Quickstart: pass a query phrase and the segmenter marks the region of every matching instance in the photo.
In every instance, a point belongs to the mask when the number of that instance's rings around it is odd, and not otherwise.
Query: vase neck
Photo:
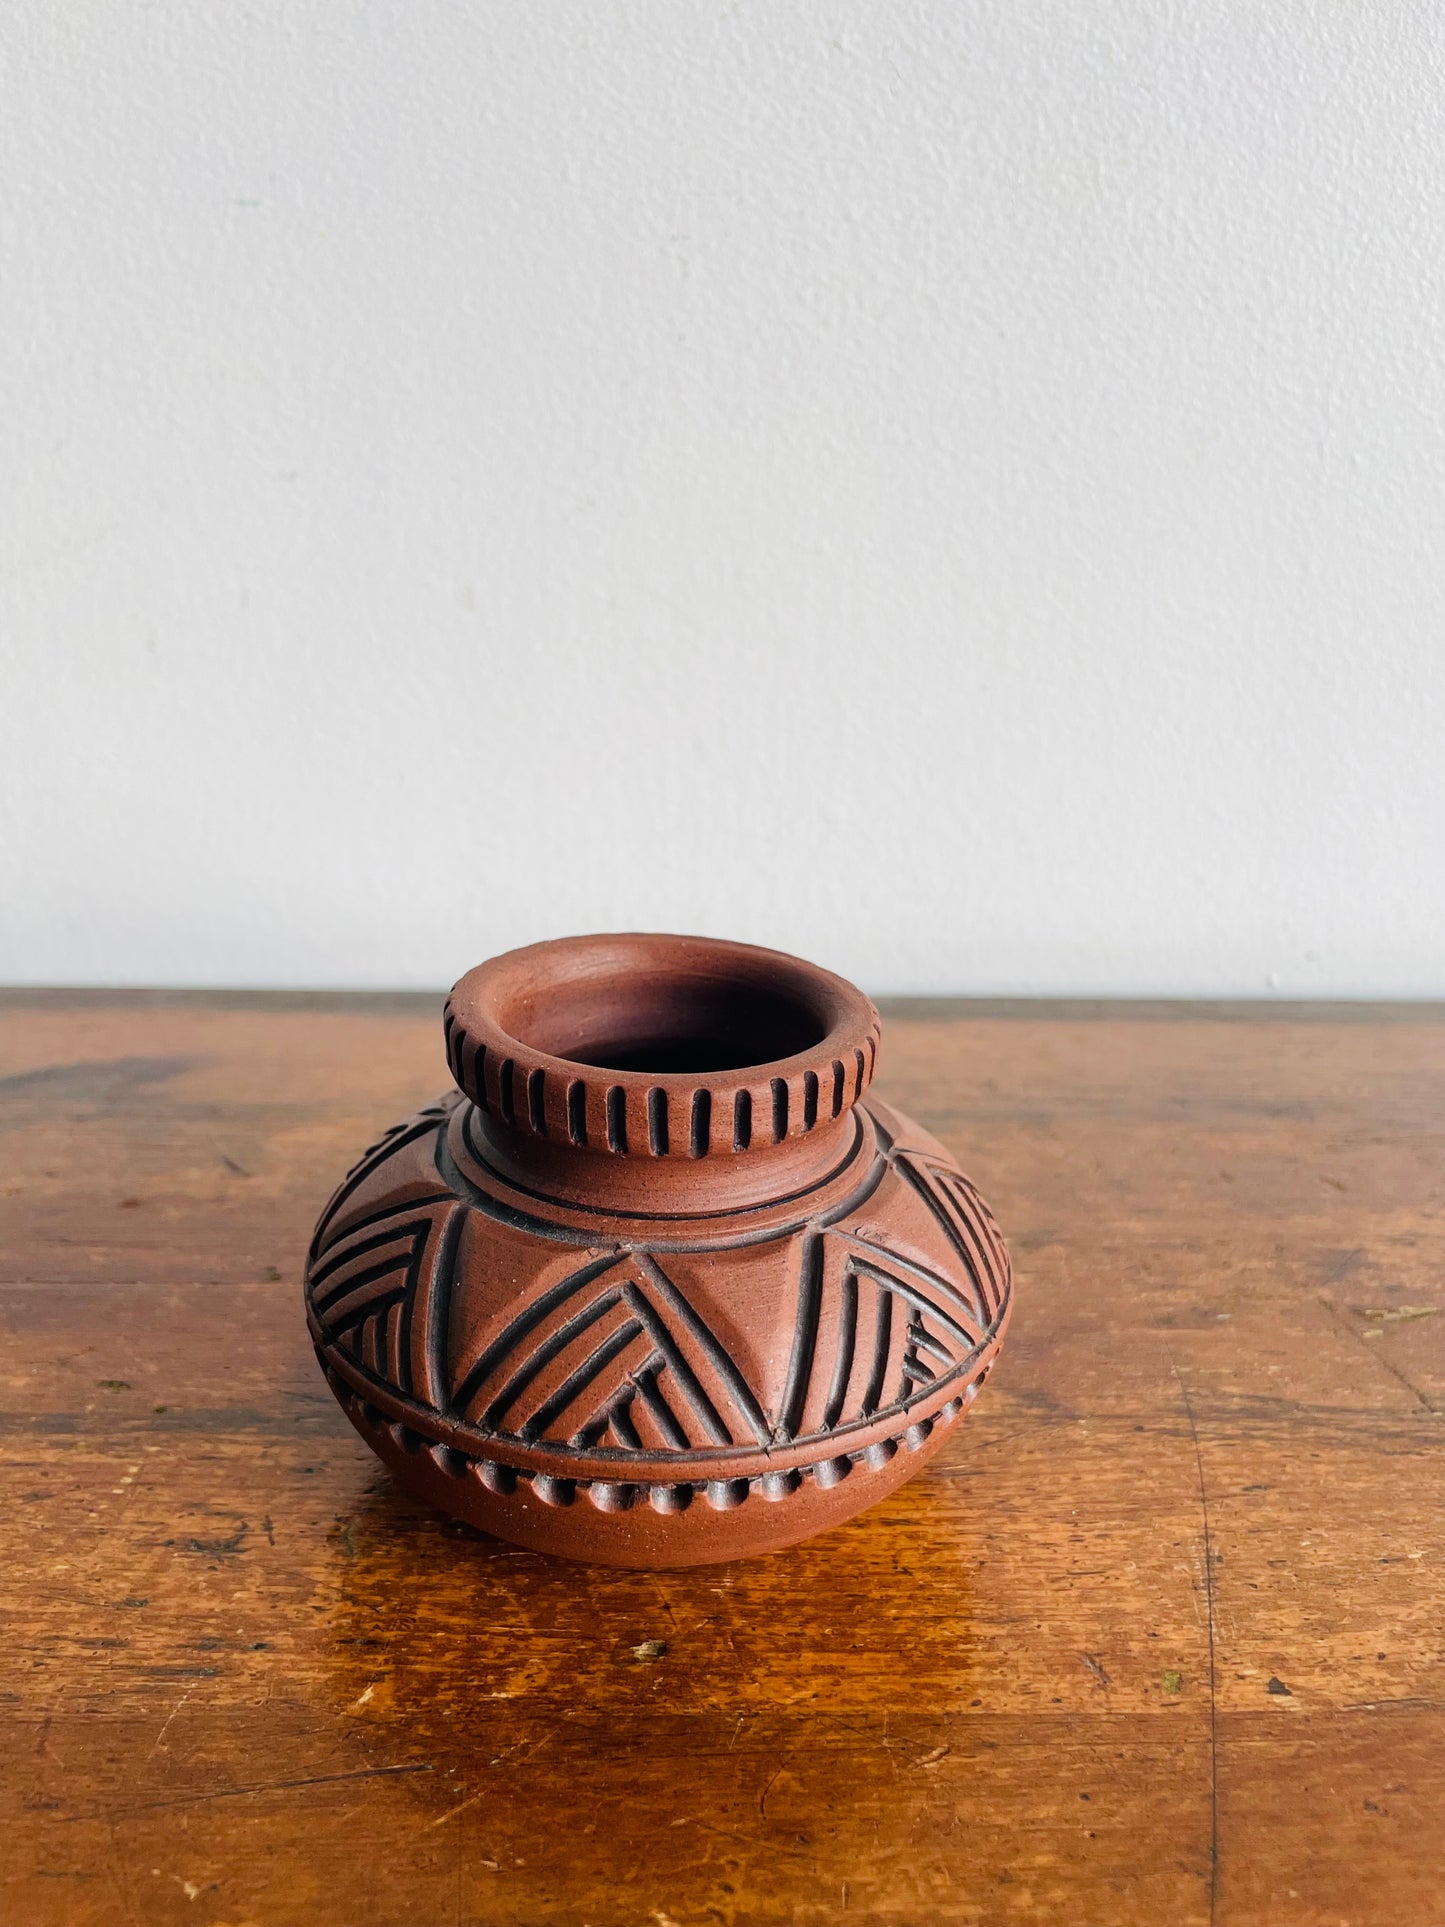
[[[444,1020],[448,1061],[456,1081],[476,1109],[470,1125],[477,1157],[512,1180],[554,1197],[589,1200],[605,1195],[617,1208],[688,1212],[703,1192],[721,1208],[747,1208],[821,1183],[857,1145],[859,1126],[853,1113],[875,1070],[878,1016],[868,998],[840,977],[782,953],[707,939],[630,935],[567,939],[508,953],[467,974],[450,993]]]
[[[859,1149],[862,1119],[852,1106],[802,1136],[752,1145],[745,1151],[674,1158],[642,1152],[617,1153],[517,1130],[473,1103],[464,1124],[464,1140],[473,1158],[485,1169],[528,1195],[621,1216],[688,1217],[746,1211],[803,1195],[824,1184],[851,1161]]]

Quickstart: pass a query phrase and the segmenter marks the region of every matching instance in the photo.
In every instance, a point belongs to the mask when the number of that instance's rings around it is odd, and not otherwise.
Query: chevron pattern
[[[638,1253],[593,1261],[573,1272],[514,1318],[462,1376],[453,1394],[454,1410],[486,1431],[586,1450],[600,1444],[650,1453],[784,1442],[820,1436],[912,1401],[986,1344],[990,1321],[983,1307],[936,1271],[855,1234],[810,1232],[803,1241],[798,1304],[787,1384],[771,1412],[712,1330],[652,1256]]]
[[[438,1410],[445,1404],[445,1341],[457,1243],[467,1215],[467,1208],[448,1195],[389,1207],[351,1226],[330,1244],[308,1274],[307,1293],[329,1346],[376,1376]]]
[[[367,1180],[401,1150],[427,1137],[434,1137],[445,1124],[452,1108],[450,1103],[443,1101],[429,1106],[388,1130],[378,1142],[370,1147],[348,1172],[326,1205],[316,1225],[308,1255],[308,1264],[313,1265],[327,1245],[329,1232],[347,1202]]]
[[[900,1415],[988,1349],[1007,1306],[1010,1267],[997,1227],[974,1189],[955,1167],[891,1144],[887,1161],[925,1206],[954,1262],[944,1270],[859,1224],[811,1225],[798,1236],[797,1295],[790,1355],[780,1388],[756,1386],[656,1255],[640,1249],[589,1256],[526,1304],[470,1358],[449,1354],[450,1309],[460,1238],[472,1207],[444,1189],[384,1207],[333,1231],[343,1205],[388,1157],[445,1122],[445,1113],[432,1109],[390,1134],[350,1175],[322,1221],[306,1285],[326,1349],[423,1405],[496,1437],[578,1453],[607,1448],[649,1456],[813,1442],[895,1411]]]
[[[915,1152],[901,1151],[894,1154],[894,1166],[920,1196],[952,1245],[969,1279],[977,1306],[990,1323],[1001,1314],[1010,1288],[1010,1265],[1000,1230],[977,1190],[959,1170]]]
[[[586,1448],[601,1443],[650,1452],[766,1442],[771,1430],[756,1396],[718,1338],[651,1256],[636,1252],[592,1261],[577,1269],[522,1310],[463,1373],[452,1397],[456,1412],[487,1430]]]
[[[939,1272],[857,1232],[838,1229],[809,1234],[804,1243],[792,1357],[773,1435],[775,1441],[821,1436],[917,1398],[937,1378],[953,1370],[985,1342],[990,1321],[979,1304]]]

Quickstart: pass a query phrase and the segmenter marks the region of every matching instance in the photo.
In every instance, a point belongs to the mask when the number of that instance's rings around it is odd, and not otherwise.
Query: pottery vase
[[[304,1294],[310,1331],[326,1378],[359,1434],[413,1495],[509,1542],[573,1558],[634,1567],[687,1566],[772,1551],[836,1525],[883,1498],[929,1461],[977,1395],[999,1354],[1011,1307],[1011,1269],[1002,1237],[977,1192],[938,1141],[869,1093],[881,1034],[874,1005],[842,978],[787,955],[725,941],[617,934],[544,943],[501,956],[464,975],[447,1000],[442,1028],[455,1088],[391,1130],[355,1165],[322,1213],[308,1257]]]

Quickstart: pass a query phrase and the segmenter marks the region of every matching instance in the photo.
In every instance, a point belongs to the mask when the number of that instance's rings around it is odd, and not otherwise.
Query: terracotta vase
[[[622,1566],[677,1566],[732,1559],[779,1548],[838,1524],[884,1497],[925,1464],[978,1393],[999,1352],[1010,1311],[1010,1260],[990,1213],[940,1143],[867,1093],[877,1060],[880,1020],[868,998],[839,977],[781,953],[715,940],[617,934],[544,943],[501,956],[463,976],[444,1009],[446,1054],[458,1087],[393,1129],[356,1164],[322,1214],[309,1255],[304,1291],[311,1334],[328,1381],[359,1433],[412,1493],[496,1536],[543,1551]]]

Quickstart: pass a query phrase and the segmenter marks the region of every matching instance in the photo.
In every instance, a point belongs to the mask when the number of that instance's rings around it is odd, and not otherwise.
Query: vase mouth
[[[808,1133],[854,1105],[873,1076],[878,1041],[878,1013],[859,989],[833,973],[785,953],[717,939],[623,932],[552,940],[503,954],[467,973],[451,991],[445,1019],[449,1063],[463,1091],[503,1124],[579,1146],[658,1156],[744,1150]]]

